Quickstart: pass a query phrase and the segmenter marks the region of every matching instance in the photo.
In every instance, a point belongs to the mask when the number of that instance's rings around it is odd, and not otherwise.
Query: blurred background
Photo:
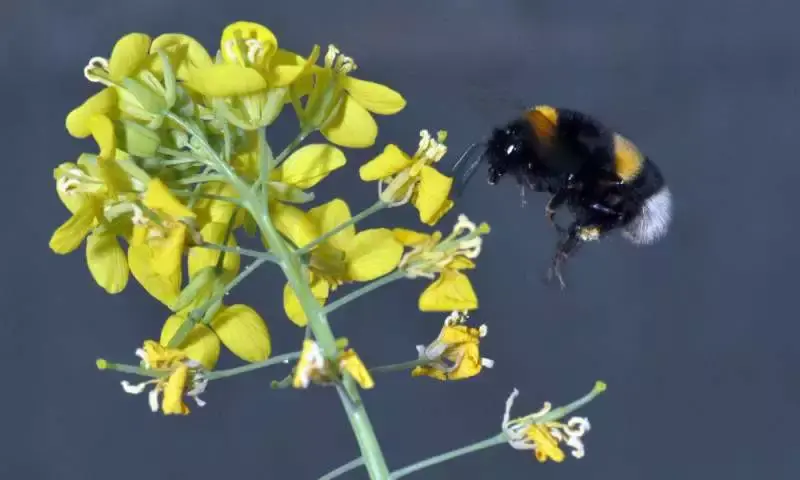
[[[662,167],[676,200],[672,233],[655,247],[635,248],[617,236],[584,249],[566,270],[569,288],[563,292],[542,282],[556,238],[543,216],[544,196],[530,194],[525,209],[512,183],[490,188],[481,177],[440,226],[447,230],[460,212],[494,227],[471,277],[482,303],[472,319],[490,326],[482,353],[497,364],[472,380],[445,384],[396,372],[376,378],[379,387],[363,395],[391,468],[490,436],[499,428],[505,400],[513,388],[521,390],[516,412],[535,411],[547,400],[560,405],[586,393],[597,378],[607,381],[610,390],[581,411],[592,422],[585,459],[540,465],[527,453],[500,446],[427,470],[408,478],[672,480],[678,478],[795,479],[800,472],[800,459],[795,452],[800,394],[796,290],[798,261],[796,188],[800,167],[796,154],[800,40],[796,2],[773,0],[576,1],[526,0],[406,2],[197,0],[78,1],[6,0],[0,5],[0,74],[2,105],[4,231],[0,362],[5,366],[0,407],[0,477],[10,479],[314,479],[358,455],[351,431],[333,390],[271,391],[269,382],[286,374],[282,366],[213,383],[204,397],[209,405],[181,418],[152,415],[143,396],[125,395],[118,384],[123,375],[95,370],[96,357],[130,363],[142,339],[157,337],[168,312],[131,280],[124,294],[110,297],[92,282],[81,249],[64,258],[51,253],[46,242],[68,214],[56,196],[52,169],[95,145],[71,138],[64,129],[64,116],[99,88],[83,79],[82,68],[91,56],[108,56],[116,39],[129,32],[190,34],[216,52],[222,28],[236,19],[267,24],[284,47],[305,54],[314,43],[334,43],[359,64],[358,77],[387,84],[406,95],[408,106],[400,115],[379,119],[379,140],[373,149],[348,151],[349,167],[335,173],[315,191],[322,201],[343,194],[355,212],[375,201],[375,187],[359,181],[355,168],[392,141],[413,152],[421,129],[448,129],[451,156],[529,106],[542,103],[588,111],[631,138]],[[374,365],[412,360],[416,345],[433,340],[445,315],[420,313],[416,301],[424,281],[394,283],[336,313],[335,333],[348,336],[366,362]],[[233,300],[252,304],[269,321],[275,354],[298,349],[300,332],[285,319],[281,303],[282,282],[275,269],[265,268],[234,291]],[[391,225],[421,228],[412,209],[394,209],[367,220],[361,228]],[[269,132],[270,141],[279,148],[292,137],[292,123],[288,121]],[[367,473],[359,469],[341,478],[364,479]],[[237,363],[226,355],[219,367]]]

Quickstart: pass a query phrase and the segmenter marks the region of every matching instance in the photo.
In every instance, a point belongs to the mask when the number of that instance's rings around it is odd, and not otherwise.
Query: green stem
[[[424,460],[405,467],[391,473],[389,480],[395,480],[421,470],[456,458],[465,455],[508,442],[503,434],[501,433],[486,439]]]
[[[554,409],[540,417],[536,417],[536,423],[542,424],[560,419],[581,408],[593,400],[597,396],[605,391],[607,387],[605,383],[601,381],[597,381],[595,385],[591,391],[582,397],[566,405]]]
[[[184,340],[195,326],[200,316],[193,313],[196,312],[203,312],[214,304],[222,299],[231,290],[260,266],[268,260],[263,257],[256,259],[243,270],[226,286],[224,290],[213,296],[192,312],[189,316],[180,326],[168,343],[168,348],[177,348]]]
[[[357,440],[365,464],[371,480],[389,480],[389,471],[365,408],[358,393],[358,388],[351,376],[344,374],[343,386],[337,386],[337,391]]]
[[[211,372],[206,375],[209,381],[233,376],[259,369],[282,363],[287,363],[300,357],[300,352],[291,352],[274,357],[264,361],[249,364],[229,369],[215,371]]]
[[[221,175],[200,173],[202,174],[185,177],[177,180],[176,183],[182,185],[205,184],[203,183],[213,182],[224,181],[225,177],[221,176]]]
[[[103,359],[98,359],[97,365],[100,370],[111,370],[123,373],[134,374],[146,377],[159,378],[170,373],[170,370],[162,369],[145,369],[137,366],[107,362]]]
[[[194,191],[189,191],[173,189],[170,189],[170,192],[177,196],[184,197],[195,197],[212,200],[222,201],[230,203],[237,206],[241,206],[241,203],[239,199],[233,197],[220,195],[204,193],[199,193],[196,188]]]
[[[348,227],[379,211],[388,206],[385,202],[379,200],[379,201],[332,229],[296,251],[296,255],[302,255],[309,252],[319,245]]]
[[[426,365],[430,363],[429,359],[418,358],[418,359],[400,363],[386,365],[375,367],[368,369],[370,373],[387,373],[392,372],[409,370],[414,368],[420,366]]]
[[[305,139],[310,133],[310,132],[301,129],[301,132],[281,151],[279,155],[275,158],[274,167],[278,167],[282,162],[286,160],[289,156]]]
[[[332,480],[350,471],[363,465],[364,463],[363,459],[359,457],[335,469],[319,478],[318,480]]]
[[[244,206],[250,212],[267,241],[280,261],[280,265],[287,279],[307,317],[315,338],[326,357],[333,361],[338,355],[335,338],[331,329],[325,313],[314,296],[302,270],[302,266],[274,225],[269,215],[268,205],[259,198],[248,184],[239,177],[230,165],[224,162],[205,140],[202,134],[195,133],[195,128],[173,113],[166,115],[191,134],[196,136],[208,154],[212,164],[219,173],[225,176],[241,197]],[[359,445],[371,480],[386,480],[388,476],[388,469],[365,408],[352,379],[346,375],[343,382],[348,389],[352,403],[345,403],[345,408]],[[258,258],[254,263],[262,260]],[[191,325],[186,333],[191,330]]]
[[[262,258],[270,262],[278,264],[280,262],[277,257],[268,252],[259,251],[240,247],[235,247],[211,243],[202,243],[204,244],[197,245],[197,247],[231,253],[236,253],[245,256],[256,258]]]
[[[401,270],[397,270],[374,281],[364,285],[358,289],[328,304],[325,308],[325,313],[330,313],[350,302],[385,285],[397,280],[405,277],[405,272]]]

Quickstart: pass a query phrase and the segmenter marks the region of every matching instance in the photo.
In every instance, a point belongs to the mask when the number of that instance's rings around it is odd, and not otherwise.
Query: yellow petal
[[[531,425],[526,432],[526,436],[536,444],[536,457],[540,462],[544,462],[549,458],[553,459],[556,463],[562,462],[566,456],[560,448],[556,439],[545,429],[546,427],[539,425]]]
[[[291,286],[287,283],[284,288],[283,300],[285,313],[289,319],[299,327],[304,327],[307,323],[307,317],[300,303]],[[311,286],[312,293],[322,307],[326,301],[329,294],[329,287],[328,283],[321,279],[316,279]]]
[[[267,82],[259,72],[253,68],[230,64],[215,64],[209,66],[190,70],[184,82],[188,88],[210,97],[224,97],[250,94],[267,89]]]
[[[418,366],[413,369],[411,373],[412,377],[423,376],[428,376],[435,379],[442,381],[448,380],[446,376],[441,370],[436,369],[429,366]]]
[[[126,288],[129,276],[129,270],[126,256],[115,235],[109,232],[94,232],[87,237],[86,254],[87,265],[96,283],[110,294],[117,294]]]
[[[168,276],[159,275],[154,268],[154,264],[153,254],[150,247],[145,244],[135,244],[132,242],[128,250],[128,262],[131,273],[148,293],[168,307],[172,305],[179,295],[182,276],[180,269]]]
[[[319,233],[322,234],[329,232],[338,226],[352,219],[349,207],[344,200],[337,198],[309,210],[307,214],[319,229]],[[352,241],[356,234],[355,225],[350,225],[331,237],[325,242],[340,251],[345,251],[349,243]]]
[[[201,363],[204,367],[210,370],[214,368],[218,360],[220,352],[220,340],[214,332],[205,325],[201,324],[196,324],[185,338],[179,348],[191,359]],[[186,315],[174,314],[169,317],[164,324],[161,331],[160,344],[164,346],[168,345],[172,338],[186,319]]]
[[[176,272],[182,272],[182,256],[186,245],[187,227],[183,224],[179,224],[175,227],[168,230],[166,239],[159,239],[155,245],[151,245],[153,268],[156,274],[166,277],[172,277]]]
[[[113,87],[107,87],[91,97],[78,107],[70,112],[65,120],[66,128],[70,135],[77,138],[86,138],[91,134],[91,130],[89,126],[89,119],[96,114],[109,115],[112,111],[116,109],[117,101],[117,94]]]
[[[163,34],[154,39],[150,47],[150,54],[154,53],[160,49],[169,55],[173,68],[176,68],[176,77],[181,80],[185,79],[191,68],[197,68],[206,67],[212,65],[213,61],[211,57],[204,47],[194,38],[184,34],[176,33],[170,33],[168,34]],[[154,62],[154,70],[158,71],[162,67],[160,58]]]
[[[309,217],[301,210],[295,207],[278,202],[273,202],[270,207],[273,222],[275,226],[281,233],[287,237],[298,247],[303,247],[315,239],[319,236],[319,230]]]
[[[203,225],[209,222],[228,223],[237,207],[233,203],[219,199],[200,198],[195,204],[193,210],[197,216],[198,223]],[[235,188],[228,183],[220,182],[209,182],[200,187],[201,194],[222,196],[234,198],[239,198]]]
[[[382,276],[394,270],[399,263],[403,254],[403,247],[394,237],[390,229],[371,229],[359,232],[345,250],[348,267],[348,276],[355,281],[366,282]]]
[[[453,184],[453,179],[440,173],[434,168],[426,165],[421,168],[420,175],[420,181],[417,187],[413,200],[414,206],[418,209],[421,222],[431,226],[438,222],[453,206],[453,202],[448,198]]]
[[[266,324],[260,315],[248,306],[239,304],[222,308],[214,317],[211,323],[212,327],[224,345],[233,353],[240,358],[251,363],[266,360],[271,354],[271,340]]]
[[[124,78],[132,76],[137,73],[148,57],[151,39],[148,35],[141,33],[131,33],[121,38],[115,45],[110,56],[108,69],[110,78],[113,82],[117,83],[121,82]]]
[[[363,363],[356,353],[352,350],[349,350],[341,354],[339,361],[340,368],[350,374],[356,382],[364,389],[370,389],[374,387],[374,383],[373,379]]]
[[[478,345],[474,343],[469,343],[459,347],[457,354],[459,359],[456,363],[455,368],[447,374],[449,380],[459,380],[469,378],[479,374],[482,368]]]
[[[229,63],[242,65],[252,63],[247,60],[247,47],[243,42],[247,40],[258,40],[263,51],[263,57],[255,59],[257,64],[264,66],[277,49],[278,41],[275,35],[266,27],[258,23],[245,21],[237,21],[227,26],[223,31],[220,43],[220,51],[224,60]]]
[[[303,189],[311,188],[317,184],[333,171],[345,165],[346,161],[344,153],[337,147],[327,144],[313,144],[302,147],[295,152],[278,168],[280,181],[287,184]]]
[[[459,272],[444,270],[439,277],[424,290],[419,299],[419,310],[429,312],[436,311],[475,310],[478,306],[478,300],[471,283],[466,275]]]
[[[188,218],[195,218],[195,213],[183,204],[172,194],[164,183],[159,178],[154,178],[148,183],[143,202],[146,207],[154,210],[158,210],[164,213],[173,219]]]
[[[193,247],[189,249],[188,262],[188,268],[189,276],[193,277],[202,269],[208,267],[216,266],[222,251],[201,247]],[[218,244],[224,243],[228,225],[223,223],[213,222],[204,226],[200,232],[203,239],[207,242]],[[232,252],[226,252],[222,263],[226,276],[230,276],[229,280],[238,273],[240,266],[240,254]],[[230,235],[228,239],[227,246],[232,247],[236,247],[237,243],[234,235]]]
[[[184,403],[182,398],[186,390],[189,379],[189,370],[187,365],[182,364],[171,374],[164,389],[164,394],[162,402],[162,410],[165,415],[177,414],[178,415],[186,415],[190,413],[188,406]]]
[[[471,328],[464,325],[450,325],[443,328],[438,338],[439,342],[449,345],[455,345],[467,343],[473,343],[477,344],[480,340],[480,329],[476,328]]]
[[[406,105],[406,101],[399,93],[388,87],[380,84],[347,76],[343,81],[343,86],[354,100],[369,111],[377,114],[388,115],[395,114],[402,110]]]
[[[307,60],[294,53],[279,49],[270,61],[270,82],[273,87],[279,87],[286,86],[293,83],[310,71],[312,66],[317,62],[320,52],[319,46],[315,44]]]
[[[475,263],[470,259],[460,255],[456,255],[453,259],[448,265],[447,268],[451,270],[456,270],[475,269]]]
[[[88,125],[92,135],[96,142],[100,150],[99,156],[98,160],[106,159],[111,160],[115,158],[116,144],[116,139],[113,122],[108,116],[100,114],[94,114],[89,120]]]
[[[98,212],[98,207],[96,202],[89,202],[84,205],[54,232],[49,242],[49,246],[56,254],[66,254],[71,252],[78,248],[84,239],[92,229]]]
[[[378,128],[377,123],[369,112],[350,97],[345,96],[339,109],[335,116],[325,127],[320,130],[327,140],[340,146],[354,148],[365,148],[373,145],[377,136]]]
[[[372,181],[384,178],[395,174],[406,168],[410,167],[413,163],[411,158],[394,144],[390,144],[385,147],[382,153],[360,167],[359,172],[360,178],[364,181]]]
[[[402,228],[394,228],[392,232],[396,240],[405,246],[417,246],[425,243],[429,241],[431,237],[431,235]]]

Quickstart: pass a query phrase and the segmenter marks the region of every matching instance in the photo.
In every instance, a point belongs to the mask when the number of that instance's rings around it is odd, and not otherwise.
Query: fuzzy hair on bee
[[[669,229],[672,217],[672,195],[658,166],[626,137],[608,128],[595,118],[575,110],[541,105],[527,110],[519,117],[493,131],[487,140],[471,145],[454,166],[453,175],[459,178],[454,195],[460,196],[480,165],[488,162],[488,183],[494,185],[503,177],[512,176],[523,189],[551,194],[544,213],[561,236],[548,276],[557,278],[563,289],[565,285],[561,272],[563,262],[584,243],[598,239],[617,230],[634,245],[650,245],[664,237]],[[561,207],[566,207],[574,217],[573,223],[565,228],[555,222],[555,213]]]

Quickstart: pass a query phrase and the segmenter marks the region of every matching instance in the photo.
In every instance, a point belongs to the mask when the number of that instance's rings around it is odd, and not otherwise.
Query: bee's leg
[[[580,236],[581,227],[577,223],[573,223],[568,230],[565,237],[560,241],[558,245],[550,267],[547,273],[547,282],[552,281],[554,277],[558,280],[562,291],[566,286],[561,270],[563,265],[569,257],[572,254],[582,245],[583,241]]]
[[[565,233],[566,230],[555,222],[555,215],[557,210],[566,202],[568,195],[567,189],[561,189],[552,196],[545,208],[545,215],[548,220],[559,233]]]

